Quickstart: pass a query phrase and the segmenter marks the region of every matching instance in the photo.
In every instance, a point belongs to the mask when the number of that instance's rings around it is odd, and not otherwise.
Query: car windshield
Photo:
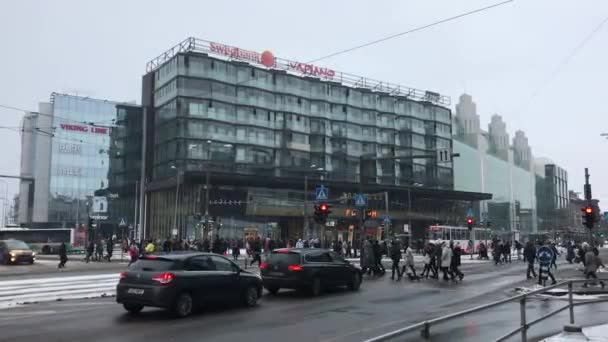
[[[7,246],[9,250],[29,250],[30,248],[25,242],[18,240],[8,240],[4,242]]]
[[[140,259],[129,267],[129,270],[136,271],[163,271],[174,270],[176,267],[176,262],[172,260],[164,259]]]
[[[268,258],[268,263],[273,264],[285,264],[290,265],[299,264],[300,262],[300,254],[296,253],[282,253],[272,252]]]

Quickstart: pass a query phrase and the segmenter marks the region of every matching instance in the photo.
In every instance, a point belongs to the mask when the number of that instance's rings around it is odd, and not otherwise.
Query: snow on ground
[[[114,296],[116,287],[119,277],[118,273],[111,273],[109,274],[102,274],[79,276],[68,276],[40,278],[17,280],[0,281],[0,309],[4,309],[26,304],[51,301],[86,298],[109,296]]]

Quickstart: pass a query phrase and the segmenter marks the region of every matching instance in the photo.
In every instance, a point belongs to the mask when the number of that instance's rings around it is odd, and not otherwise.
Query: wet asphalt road
[[[145,309],[140,316],[128,316],[113,298],[53,302],[0,311],[0,341],[147,341],[286,341],[358,341],[427,319],[514,295],[514,287],[533,283],[525,280],[525,263],[514,263],[509,265],[496,267],[488,263],[463,265],[464,281],[460,283],[431,280],[394,282],[387,276],[375,279],[365,279],[360,292],[337,290],[314,299],[293,291],[282,291],[276,296],[265,294],[257,308],[209,308],[189,318],[179,320],[168,318],[163,310]],[[519,305],[515,303],[443,324],[431,330],[432,341],[488,341],[515,327],[519,321]],[[608,304],[597,305],[577,308],[577,317],[589,324],[605,322]],[[529,336],[540,336],[559,331],[567,321],[567,311],[550,321],[532,329]],[[543,301],[537,300],[530,303],[527,316],[532,319],[542,312],[547,312],[565,303],[558,300]],[[569,278],[582,275],[572,267],[560,264],[556,277]],[[400,340],[420,341],[419,333],[413,333]]]

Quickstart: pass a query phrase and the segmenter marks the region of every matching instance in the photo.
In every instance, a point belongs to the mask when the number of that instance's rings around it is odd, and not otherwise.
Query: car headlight
[[[12,252],[9,253],[11,257],[16,257],[16,253]]]
[[[36,252],[32,252],[32,256],[35,257],[36,257]]]

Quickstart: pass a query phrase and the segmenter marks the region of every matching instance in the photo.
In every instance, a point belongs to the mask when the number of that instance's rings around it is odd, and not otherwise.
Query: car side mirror
[[[241,273],[241,268],[238,266],[233,264],[232,267],[233,265],[233,270],[237,275]]]

